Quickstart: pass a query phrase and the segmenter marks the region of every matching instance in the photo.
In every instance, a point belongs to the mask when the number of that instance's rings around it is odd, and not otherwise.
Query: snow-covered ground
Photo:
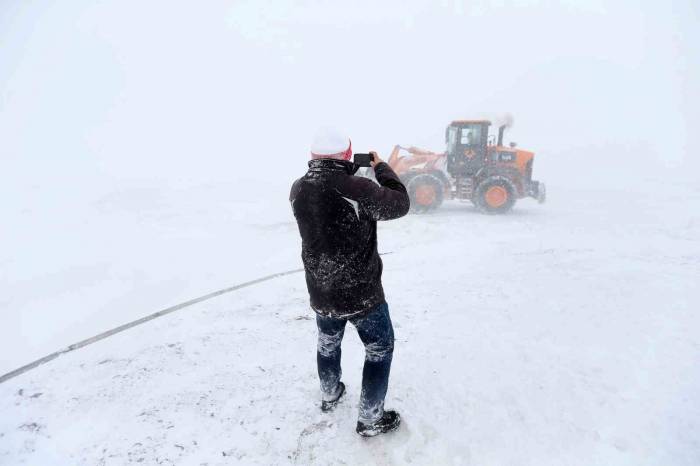
[[[297,259],[296,225],[288,224],[291,216],[286,200],[289,185],[286,180],[265,183],[237,174],[231,181],[206,184],[188,183],[165,183],[152,180],[119,182],[107,180],[102,188],[74,192],[55,181],[27,186],[19,180],[15,198],[5,197],[7,227],[0,231],[3,246],[0,255],[0,374],[102,331],[203,294],[282,269]]]
[[[353,331],[349,329],[343,355],[348,397],[333,415],[320,415],[314,363],[315,329],[301,274],[276,279],[195,305],[61,357],[0,385],[0,465],[247,464],[700,465],[700,316],[700,177],[693,143],[700,123],[697,0],[662,2],[480,2],[411,0],[338,2],[279,0],[230,2],[2,0],[0,10],[0,375],[105,330],[210,292],[301,265],[298,232],[286,200],[292,179],[303,174],[310,136],[320,124],[336,124],[347,130],[358,153],[377,148],[385,158],[395,143],[442,150],[445,126],[451,119],[516,116],[505,140],[536,152],[535,177],[548,183],[550,202],[542,207],[526,200],[504,218],[478,215],[470,205],[450,201],[437,213],[381,224],[379,236],[386,267],[385,285],[398,337],[388,405],[400,409],[405,421],[399,433],[364,441],[353,433],[363,351]]]
[[[700,463],[700,330],[698,277],[700,273],[700,189],[696,182],[663,176],[630,184],[573,182],[566,188],[550,185],[550,202],[543,206],[524,200],[510,216],[479,216],[468,203],[449,202],[437,213],[380,224],[380,251],[386,252],[384,281],[397,338],[387,406],[398,409],[405,419],[399,433],[363,440],[354,433],[363,351],[354,331],[346,332],[343,367],[349,395],[333,414],[320,414],[315,366],[315,327],[301,274],[270,281],[193,306],[67,355],[0,385],[0,464],[15,465],[234,464],[696,465]],[[69,218],[61,235],[77,228],[81,238],[111,238],[110,243],[78,241],[47,264],[60,264],[67,257],[103,258],[102,265],[47,271],[45,278],[16,276],[5,306],[24,305],[20,318],[47,319],[62,330],[31,345],[3,326],[3,338],[23,348],[3,357],[3,372],[72,341],[198,295],[271,272],[299,268],[299,239],[281,185],[274,196],[230,196],[225,185],[175,190],[128,190],[105,197]],[[36,222],[37,248],[51,250],[44,229]],[[5,258],[5,270],[24,270]],[[104,232],[119,230],[123,244]],[[64,305],[81,308],[66,314]]]

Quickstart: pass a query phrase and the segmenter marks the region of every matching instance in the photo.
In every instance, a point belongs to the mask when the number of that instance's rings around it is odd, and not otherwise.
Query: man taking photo
[[[302,254],[311,306],[316,313],[318,332],[317,362],[321,388],[321,409],[325,412],[331,411],[345,393],[345,386],[341,380],[341,344],[346,324],[349,320],[355,327],[365,347],[365,356],[357,433],[363,436],[372,436],[397,429],[401,421],[397,411],[384,411],[384,400],[386,395],[394,345],[393,329],[381,282],[382,262],[377,250],[377,221],[396,219],[408,213],[410,203],[406,189],[392,169],[374,151],[371,163],[379,185],[369,179],[353,176],[358,167],[351,161],[352,147],[348,137],[334,129],[322,129],[317,134],[312,145],[308,172],[292,185],[290,200],[302,240]]]

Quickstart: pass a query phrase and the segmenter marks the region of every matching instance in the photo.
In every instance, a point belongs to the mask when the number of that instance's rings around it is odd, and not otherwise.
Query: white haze
[[[3,370],[126,320],[207,291],[287,265],[266,256],[267,245],[243,233],[243,227],[227,217],[274,222],[270,205],[287,216],[286,191],[292,179],[304,172],[310,136],[318,125],[329,123],[346,128],[357,150],[375,149],[386,156],[395,143],[442,150],[444,127],[451,119],[510,113],[516,119],[506,138],[536,153],[535,174],[556,192],[557,187],[645,186],[651,175],[698,179],[693,134],[700,123],[697,2],[528,2],[394,1],[388,2],[248,1],[226,2],[134,1],[4,1],[0,6],[0,146],[3,178],[0,200],[3,221],[0,263],[0,300],[5,344],[32,349],[14,353],[3,365]],[[182,242],[167,243],[179,234],[179,223],[163,234],[160,221],[184,215],[201,238],[199,244],[182,229]],[[193,198],[186,189],[221,185]],[[110,278],[122,283],[108,294],[101,286]],[[228,227],[218,243],[209,241],[219,228]],[[238,199],[248,207],[231,207]]]
[[[359,149],[372,147],[385,153],[397,142],[441,149],[444,127],[450,119],[507,111],[516,117],[510,137],[538,154],[538,166],[572,172],[588,161],[588,173],[613,169],[622,176],[644,164],[678,168],[691,160],[691,129],[698,126],[698,45],[697,2],[547,2],[373,2],[208,2],[194,6],[189,2],[152,1],[3,2],[0,12],[0,69],[2,158],[11,186],[55,182],[65,191],[99,188],[107,180],[138,178],[162,180],[228,178],[232,171],[250,170],[257,177],[256,164],[264,160],[268,176],[287,176],[305,156],[310,134],[319,123],[332,122],[346,127]]]
[[[506,139],[535,152],[534,177],[547,183],[547,204],[524,198],[508,216],[479,215],[469,203],[447,200],[437,212],[379,223],[379,251],[384,253],[384,283],[397,336],[387,407],[399,409],[405,421],[399,432],[367,444],[353,433],[364,351],[351,329],[342,347],[347,398],[331,416],[320,414],[314,353],[316,332],[302,274],[291,275],[213,299],[67,354],[0,385],[0,464],[289,464],[460,464],[694,466],[700,464],[700,378],[696,367],[700,357],[700,179],[695,137],[700,123],[700,7],[699,1],[356,1],[0,0],[0,376],[68,345],[162,309],[232,285],[301,266],[299,235],[287,199],[291,182],[305,172],[310,140],[317,126],[331,124],[346,129],[357,152],[375,149],[386,157],[395,143],[443,151],[445,127],[451,119],[513,115]]]

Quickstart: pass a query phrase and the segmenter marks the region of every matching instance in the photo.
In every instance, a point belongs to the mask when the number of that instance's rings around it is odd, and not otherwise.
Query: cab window
[[[458,128],[452,127],[450,127],[448,131],[448,142],[447,140],[448,151],[450,151],[455,147],[457,138]]]
[[[465,145],[469,145],[474,146],[480,144],[480,140],[481,134],[480,127],[463,127],[461,130],[460,144]]]

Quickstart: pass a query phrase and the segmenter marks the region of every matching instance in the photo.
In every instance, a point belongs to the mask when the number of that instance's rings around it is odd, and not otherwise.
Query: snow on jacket
[[[317,159],[309,162],[309,169],[305,176],[295,181],[291,190],[290,199],[302,240],[302,257],[306,274],[306,280],[312,308],[319,314],[340,318],[361,317],[385,301],[381,280],[382,262],[377,250],[376,221],[389,220],[404,216],[409,211],[410,203],[406,189],[392,169],[384,162],[375,165],[375,174],[379,185],[366,178],[353,176],[353,162],[328,159]]]

